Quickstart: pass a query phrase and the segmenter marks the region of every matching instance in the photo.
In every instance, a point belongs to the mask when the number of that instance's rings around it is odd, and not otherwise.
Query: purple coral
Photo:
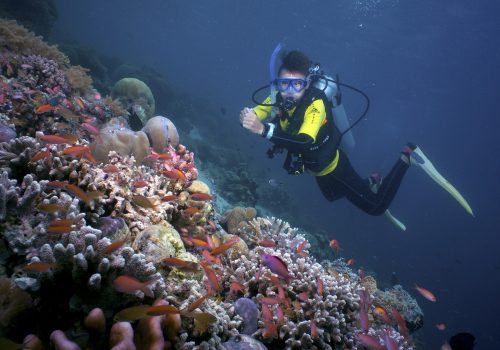
[[[256,332],[258,328],[259,311],[255,303],[251,299],[247,298],[240,298],[234,303],[234,307],[235,313],[243,318],[244,326],[243,330],[239,333],[250,335]]]
[[[70,93],[70,86],[63,71],[59,67],[58,63],[48,58],[37,55],[23,56],[23,64],[32,67],[29,72],[36,81],[36,87],[41,85],[45,88],[50,90],[46,91],[50,93],[52,91],[62,89],[65,93]]]

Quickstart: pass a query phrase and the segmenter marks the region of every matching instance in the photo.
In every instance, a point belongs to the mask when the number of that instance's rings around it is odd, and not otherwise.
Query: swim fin
[[[404,223],[403,223],[391,214],[391,213],[388,208],[384,213],[385,217],[387,217],[392,223],[403,231],[406,231],[406,227]]]
[[[411,154],[411,160],[422,169],[437,183],[442,187],[455,198],[470,215],[474,216],[472,209],[468,203],[453,185],[440,174],[418,146],[416,147]]]

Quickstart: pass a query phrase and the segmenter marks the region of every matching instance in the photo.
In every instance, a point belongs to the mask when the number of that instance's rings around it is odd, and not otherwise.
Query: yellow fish
[[[148,310],[152,307],[149,305],[140,305],[136,306],[133,306],[120,311],[116,314],[115,315],[113,319],[115,322],[128,321],[133,321],[138,320],[147,316]]]

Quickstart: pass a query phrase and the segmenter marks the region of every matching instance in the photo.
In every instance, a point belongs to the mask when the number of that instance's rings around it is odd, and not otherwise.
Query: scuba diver
[[[255,91],[252,98],[257,105],[253,108],[244,108],[240,113],[240,123],[244,128],[269,140],[274,146],[267,152],[270,159],[278,152],[287,151],[286,161],[283,166],[289,174],[300,175],[306,170],[314,176],[324,197],[329,201],[334,201],[344,197],[363,211],[371,215],[385,214],[404,231],[404,225],[392,216],[388,209],[411,163],[417,163],[435,180],[449,192],[472,214],[470,208],[458,191],[438,173],[420,149],[412,143],[405,145],[390,172],[382,181],[381,177],[375,174],[366,179],[362,178],[353,168],[347,155],[348,149],[355,145],[351,130],[364,116],[368,110],[369,100],[365,94],[357,89],[326,76],[322,73],[318,64],[312,64],[309,58],[302,52],[295,50],[285,55],[279,68],[276,73],[275,64],[277,55],[281,49],[279,44],[271,57],[270,69],[271,81],[271,93],[261,104],[255,100],[255,95],[269,85]],[[349,127],[342,104],[339,85],[345,86],[362,94],[368,102],[364,113]],[[339,130],[339,124],[343,124],[343,131]]]

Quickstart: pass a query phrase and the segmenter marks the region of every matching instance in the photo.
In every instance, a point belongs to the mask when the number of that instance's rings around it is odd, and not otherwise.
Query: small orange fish
[[[53,203],[47,204],[42,204],[44,203],[37,205],[37,209],[41,211],[52,213],[60,211],[66,211],[68,208],[65,206]]]
[[[172,155],[168,154],[157,154],[157,158],[160,160],[167,160],[172,159]]]
[[[355,259],[351,258],[347,260],[346,264],[347,266],[351,266],[354,265],[355,261]]]
[[[56,107],[51,105],[52,104],[44,104],[37,106],[35,109],[35,113],[39,114],[48,112],[53,111],[57,108]]]
[[[261,305],[262,309],[262,314],[264,322],[268,321],[272,321],[273,319],[273,315],[271,310],[268,305],[269,304],[263,304]]]
[[[77,186],[72,184],[67,184],[65,187],[67,191],[71,193],[75,196],[82,200],[88,207],[90,207],[91,201],[90,197],[81,189]]]
[[[76,225],[81,222],[81,219],[61,219],[59,220],[55,220],[50,222],[49,225],[52,226],[67,226]]]
[[[299,293],[297,296],[298,299],[304,302],[308,300],[309,298],[309,297],[308,293],[304,291],[304,292]]]
[[[61,189],[65,188],[66,184],[67,186],[68,184],[67,182],[59,181],[55,180],[57,181],[51,181],[47,183],[47,186],[52,188]]]
[[[39,137],[40,140],[51,144],[62,144],[71,143],[66,139],[58,135],[43,135]]]
[[[265,327],[264,326],[264,331],[261,335],[265,338],[277,338],[278,336],[278,331],[277,324],[275,324],[271,321],[264,323]]]
[[[90,152],[90,148],[87,146],[70,146],[72,147],[67,147],[63,150],[63,154],[65,155],[80,156],[84,154],[85,153]]]
[[[215,256],[216,255],[220,254],[231,248],[234,245],[240,240],[240,237],[236,236],[235,236],[224,243],[218,247],[210,251],[210,254]]]
[[[58,136],[67,140],[68,142],[68,143],[72,144],[76,143],[79,139],[79,136],[75,134],[59,134],[55,135]]]
[[[324,284],[320,277],[317,277],[317,291],[318,295],[323,296],[324,292]]]
[[[335,254],[338,255],[339,251],[343,248],[341,248],[339,242],[337,240],[333,239],[334,240],[331,240],[329,244],[330,244],[330,248],[331,247],[335,250]]]
[[[87,196],[92,200],[95,200],[104,196],[105,194],[99,191],[89,191],[91,192],[87,192]]]
[[[112,164],[108,164],[102,168],[103,171],[107,173],[116,173],[120,172],[119,168],[115,165]]]
[[[137,205],[144,208],[156,210],[157,206],[152,203],[150,199],[145,196],[141,195],[133,195],[132,198],[132,202]]]
[[[43,272],[55,267],[57,265],[54,263],[39,262],[35,262],[24,266],[23,269],[24,271],[31,272]]]
[[[95,157],[90,153],[92,152],[87,152],[83,154],[83,157],[88,160],[91,164],[96,165],[98,164],[98,162]]]
[[[208,242],[205,241],[200,239],[194,238],[189,238],[188,240],[193,244],[198,247],[202,247],[204,248],[208,247]]]
[[[177,169],[172,169],[174,170],[163,170],[162,173],[169,178],[176,180],[178,180],[183,182],[187,181],[187,179],[184,173],[181,171]]]
[[[192,271],[198,271],[199,267],[198,263],[192,261],[188,261],[173,257],[169,258],[166,258],[161,261],[164,265],[177,268],[181,270]]]
[[[123,246],[127,240],[127,238],[125,238],[123,239],[114,241],[104,249],[105,254],[109,254],[117,250]]]
[[[183,212],[189,215],[193,215],[199,212],[200,210],[199,208],[195,207],[189,207],[185,209],[184,210]]]
[[[211,195],[203,193],[192,193],[190,197],[192,200],[199,201],[209,201],[213,199],[213,198]]]
[[[318,336],[317,329],[316,321],[315,320],[311,320],[311,337],[315,338],[316,337]]]
[[[202,253],[203,257],[207,260],[206,261],[212,264],[221,264],[221,260],[217,257],[212,256],[208,251],[209,250],[204,249]]]
[[[70,226],[49,226],[47,229],[48,234],[49,233],[56,234],[65,234],[75,230],[75,228]]]
[[[182,313],[176,308],[170,305],[157,305],[155,306],[151,306],[147,311],[147,315],[150,316],[160,316],[168,314],[178,314]]]
[[[239,283],[234,281],[230,283],[230,292],[236,294],[240,293],[243,294],[245,293],[245,287]]]
[[[209,295],[208,291],[206,294],[201,297],[201,298],[194,302],[185,309],[187,313],[188,312],[191,312],[195,310],[197,308],[206,300]],[[184,310],[181,311],[184,312]]]
[[[418,286],[418,285],[415,284],[415,289],[425,298],[430,301],[435,302],[437,300],[433,293],[426,289]]]
[[[258,298],[258,301],[263,304],[270,305],[277,305],[281,303],[281,299],[276,297],[260,297],[262,298]]]
[[[143,188],[148,186],[148,182],[143,180],[140,180],[133,182],[131,186],[134,188]]]
[[[157,277],[145,282],[142,282],[133,277],[125,275],[121,275],[114,280],[113,283],[114,286],[117,291],[127,294],[134,294],[138,291],[142,291],[145,295],[152,298],[154,297],[153,293],[147,286],[157,281]]]
[[[297,254],[301,254],[307,243],[307,240],[302,241],[298,246],[297,249]]]
[[[276,242],[272,240],[268,239],[266,239],[258,242],[258,244],[259,246],[273,248],[277,246]]]
[[[97,128],[93,125],[85,122],[81,124],[82,127],[91,134],[95,136],[99,136],[100,134],[100,132],[98,128]]]
[[[214,270],[210,268],[206,262],[201,262],[201,266],[202,266],[205,272],[205,274],[207,278],[208,284],[211,290],[212,290],[218,294],[221,290],[221,286],[220,285],[219,280]]]
[[[174,195],[166,195],[168,196],[164,196],[160,199],[163,201],[173,201],[178,199],[178,197]]]
[[[386,311],[383,307],[376,307],[373,312],[375,314],[383,319],[386,324],[391,325],[392,323]]]
[[[38,153],[34,156],[32,157],[30,161],[33,162],[35,162],[42,159],[46,159],[50,158],[50,152],[47,148],[45,151],[42,151]]]

